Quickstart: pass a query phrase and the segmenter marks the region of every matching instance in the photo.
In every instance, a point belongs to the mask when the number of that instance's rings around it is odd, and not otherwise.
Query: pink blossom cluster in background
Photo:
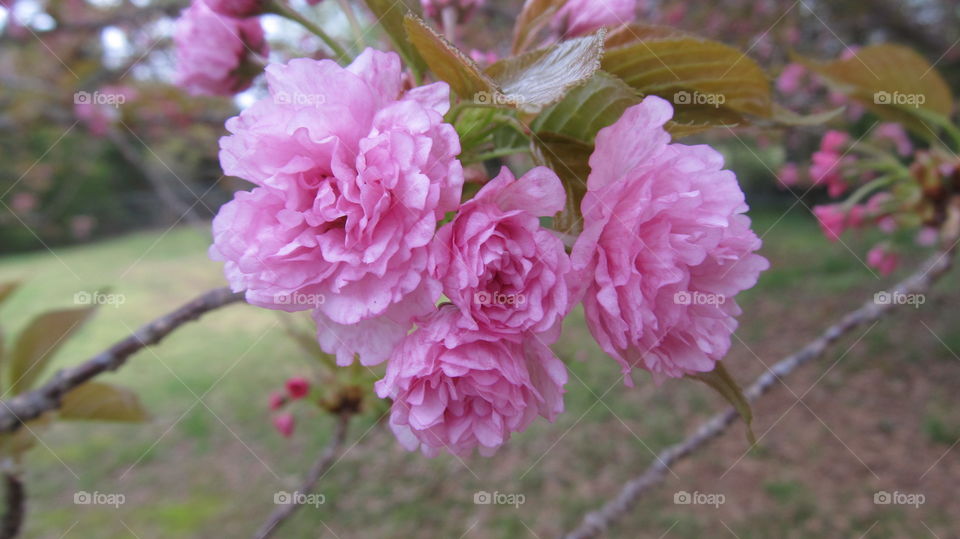
[[[265,69],[270,94],[227,122],[228,135],[221,140],[220,160],[225,173],[246,179],[256,186],[222,207],[214,221],[211,257],[224,262],[227,280],[253,304],[286,311],[311,310],[320,344],[340,364],[386,365],[386,376],[375,385],[378,396],[392,400],[390,426],[404,446],[432,456],[440,452],[490,454],[539,416],[551,421],[562,411],[567,369],[550,347],[559,337],[563,318],[583,299],[591,332],[606,351],[622,363],[626,375],[634,366],[653,372],[657,380],[712,370],[727,350],[739,310],[733,296],[754,284],[768,262],[754,253],[761,243],[751,230],[742,193],[718,153],[708,147],[671,144],[663,126],[673,115],[669,103],[650,96],[598,135],[584,206],[584,230],[569,256],[561,237],[541,223],[564,209],[566,194],[560,179],[549,168],[537,167],[518,177],[505,167],[470,199],[460,202],[464,178],[457,132],[443,119],[450,106],[449,88],[443,81],[407,89],[398,55],[368,49],[346,68],[328,60],[297,59]],[[279,415],[276,428],[292,433],[292,416]]]

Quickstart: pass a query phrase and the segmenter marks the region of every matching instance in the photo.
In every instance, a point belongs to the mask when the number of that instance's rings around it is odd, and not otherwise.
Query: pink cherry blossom
[[[515,432],[521,432],[539,415],[551,421],[563,410],[563,387],[567,380],[566,367],[542,341],[531,335],[503,338],[494,334],[463,329],[460,323],[461,313],[454,305],[445,305],[427,318],[416,331],[406,337],[388,363],[385,378],[375,385],[379,397],[394,399],[389,424],[399,440],[408,450],[420,449],[425,455],[434,456],[444,449],[453,454],[468,455],[476,446],[481,454],[489,456]]]
[[[175,76],[175,83],[194,94],[219,95],[231,95],[244,90],[250,86],[259,69],[252,59],[254,55],[267,56],[268,48],[261,25],[257,19],[238,19],[221,15],[211,10],[203,0],[193,0],[192,4],[184,10],[177,22],[174,34],[177,70]]]
[[[233,290],[245,290],[249,303],[286,311],[313,309],[322,347],[347,365],[358,352],[365,365],[379,363],[408,331],[413,316],[432,310],[440,285],[427,277],[429,246],[440,218],[458,207],[463,180],[462,166],[456,158],[461,148],[454,128],[442,120],[449,107],[449,87],[442,81],[403,92],[399,56],[368,49],[345,69],[330,60],[296,59],[266,67],[269,95],[226,123],[231,135],[221,139],[220,161],[225,173],[246,179],[259,186],[251,191],[237,193],[233,201],[223,206],[215,219],[211,258],[226,261],[225,272]]]
[[[884,123],[877,126],[874,131],[875,138],[882,140],[886,140],[892,143],[900,155],[905,157],[911,154],[913,150],[913,146],[905,130],[901,124],[895,123]]]
[[[846,213],[840,204],[834,204],[830,205],[818,205],[813,208],[813,212],[819,223],[825,237],[831,241],[837,241],[846,229],[847,217]]]
[[[203,0],[211,10],[225,16],[237,18],[244,18],[258,15],[264,12],[264,8],[265,0]]]
[[[754,253],[762,243],[751,230],[743,195],[733,173],[723,169],[723,157],[710,147],[673,144],[663,126],[673,115],[670,103],[652,95],[626,111],[616,123],[598,132],[595,150],[589,161],[591,170],[583,203],[584,229],[573,249],[571,260],[586,289],[583,300],[589,329],[604,351],[620,362],[626,375],[636,366],[653,372],[655,380],[709,371],[727,352],[740,310],[733,296],[754,285],[760,272],[768,267],[766,259]]]
[[[570,308],[567,281],[570,265],[563,243],[555,234],[540,226],[539,217],[554,215],[564,208],[565,194],[560,178],[548,168],[538,166],[517,180],[505,166],[498,176],[485,185],[471,200],[463,204],[455,218],[440,229],[432,246],[436,277],[442,282],[445,296],[463,311],[466,327],[492,333],[514,334],[526,331],[545,332],[557,326]]]
[[[277,392],[272,392],[269,397],[268,402],[268,406],[270,410],[278,410],[286,404],[286,397],[283,393]]]
[[[485,0],[420,0],[420,2],[425,14],[429,17],[440,20],[442,11],[446,8],[452,8],[456,10],[459,21],[465,21],[477,9],[481,7],[485,4]]]
[[[568,0],[555,14],[552,23],[554,28],[564,37],[573,37],[588,34],[602,27],[613,27],[628,24],[634,21],[637,4],[637,0]]]
[[[887,246],[883,244],[879,244],[871,249],[867,255],[867,264],[872,267],[878,270],[882,276],[888,275],[895,270],[899,263],[899,256]]]
[[[300,377],[291,377],[286,381],[285,385],[287,392],[291,399],[296,400],[304,397],[310,392],[310,383],[306,378]]]
[[[272,420],[274,426],[281,435],[289,438],[294,433],[295,421],[293,414],[288,412],[275,415]]]
[[[791,94],[799,90],[807,72],[805,67],[796,63],[790,63],[782,71],[776,82],[778,90],[786,94]]]
[[[781,167],[777,174],[778,179],[783,186],[790,187],[799,184],[800,173],[796,164],[787,162]]]

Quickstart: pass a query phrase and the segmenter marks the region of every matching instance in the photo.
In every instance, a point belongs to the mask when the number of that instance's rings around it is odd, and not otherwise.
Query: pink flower
[[[237,18],[244,18],[258,15],[264,12],[264,0],[204,0],[208,7],[215,12],[225,16]]]
[[[842,166],[848,161],[839,153],[849,141],[849,136],[843,132],[831,130],[827,132],[821,142],[820,150],[814,153],[812,157],[812,164],[810,168],[810,174],[815,184],[826,183],[828,188],[828,194],[832,197],[840,196],[848,189],[842,175]]]
[[[552,23],[553,27],[564,37],[573,37],[588,34],[602,27],[628,24],[634,21],[637,4],[637,0],[568,0],[555,14]]]
[[[322,348],[336,354],[340,364],[349,364],[358,352],[364,364],[380,363],[409,329],[412,317],[431,310],[440,292],[439,283],[427,278],[429,247],[439,219],[458,207],[463,180],[462,168],[456,157],[461,148],[454,128],[442,120],[449,107],[449,86],[440,82],[403,92],[399,56],[368,49],[345,69],[329,60],[296,59],[266,68],[270,94],[225,124],[232,135],[222,138],[220,158],[225,174],[242,177],[260,186],[251,191],[237,193],[233,201],[223,206],[214,220],[214,242],[209,256],[226,262],[225,273],[234,290],[245,290],[249,303],[289,311],[313,309]]]
[[[728,350],[739,310],[733,296],[754,285],[760,272],[770,266],[764,258],[753,253],[762,243],[751,230],[743,195],[732,172],[723,169],[723,157],[710,147],[673,144],[663,126],[673,116],[670,103],[652,95],[626,111],[616,123],[598,132],[595,151],[591,156],[588,190],[582,204],[584,228],[573,249],[571,261],[586,289],[584,303],[589,329],[604,351],[619,361],[627,375],[635,365],[653,372],[655,380],[711,370]]]
[[[846,229],[847,215],[840,204],[832,204],[830,205],[818,205],[813,208],[813,212],[819,223],[824,236],[831,241],[837,241]]]
[[[787,187],[791,187],[799,183],[799,179],[800,173],[796,164],[788,162],[783,165],[778,172],[777,177],[781,184]]]
[[[269,397],[268,402],[268,406],[270,410],[278,410],[286,404],[286,399],[285,395],[279,392],[272,392]]]
[[[905,157],[911,154],[913,150],[913,146],[906,132],[900,123],[884,123],[876,127],[873,135],[878,139],[883,140],[887,140],[893,143],[900,155]]]
[[[867,255],[867,264],[872,267],[878,270],[882,276],[888,275],[894,271],[898,265],[899,261],[899,256],[883,244],[878,244],[871,249]]]
[[[295,424],[294,416],[290,412],[274,415],[272,422],[277,431],[283,436],[288,438],[293,435]]]
[[[485,0],[419,0],[426,16],[439,20],[442,16],[441,14],[444,9],[449,7],[455,9],[457,13],[459,22],[467,20],[474,11],[484,5]]]
[[[778,90],[785,94],[791,94],[799,90],[802,82],[807,72],[805,67],[796,63],[791,63],[786,66],[781,73],[776,82]]]
[[[930,247],[936,244],[939,238],[939,231],[933,227],[923,227],[917,233],[914,240],[917,245],[925,247]]]
[[[543,342],[532,336],[505,338],[484,332],[465,330],[461,327],[459,309],[447,304],[434,313],[413,333],[406,337],[388,363],[386,377],[375,385],[380,398],[393,398],[390,425],[399,440],[410,451],[419,447],[425,455],[434,456],[442,449],[458,455],[467,455],[476,447],[488,457],[514,433],[522,431],[539,415],[551,421],[563,410],[562,394],[567,375],[564,365]]]
[[[498,54],[494,51],[490,50],[486,51],[478,49],[471,49],[469,53],[470,58],[475,62],[482,65],[487,65],[495,63],[499,60]]]
[[[545,332],[557,326],[567,312],[570,304],[566,279],[570,266],[562,240],[540,225],[539,217],[551,216],[564,209],[565,193],[559,178],[548,168],[536,167],[517,181],[505,166],[498,176],[488,183],[469,201],[462,205],[455,218],[438,231],[431,252],[435,261],[435,275],[442,284],[444,293],[465,315],[463,320],[466,329],[480,329],[484,332],[514,334],[526,331]]]
[[[231,95],[244,90],[250,86],[259,69],[252,59],[253,55],[266,56],[269,50],[258,19],[238,19],[221,15],[211,10],[203,0],[194,0],[190,7],[184,10],[177,22],[174,34],[177,68],[175,83],[194,94],[221,95]]]
[[[304,397],[310,392],[310,384],[308,380],[302,377],[291,377],[286,381],[285,386],[288,393],[291,399],[296,400]]]

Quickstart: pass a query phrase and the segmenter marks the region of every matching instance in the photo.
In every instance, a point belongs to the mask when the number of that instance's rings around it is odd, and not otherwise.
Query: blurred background
[[[103,305],[90,323],[58,353],[54,368],[77,363],[206,289],[225,285],[220,266],[207,258],[210,219],[245,181],[222,176],[216,153],[225,120],[266,93],[261,82],[233,98],[194,97],[173,86],[172,22],[186,3],[157,0],[0,0],[0,282],[18,280],[24,284],[0,310],[4,334],[15,334],[40,312],[73,304],[75,292],[106,289],[125,298],[120,305]],[[741,426],[677,469],[611,536],[666,537],[953,537],[957,534],[955,486],[960,476],[960,408],[955,404],[960,375],[959,278],[951,274],[918,309],[908,308],[844,340],[818,364],[807,367],[755,407],[755,428],[761,443],[748,453]],[[275,313],[239,305],[209,315],[107,377],[135,390],[152,416],[145,424],[65,423],[36,433],[40,443],[26,455],[27,537],[248,537],[273,508],[273,493],[293,489],[332,431],[332,419],[307,405],[296,410],[296,434],[284,439],[271,427],[267,399],[289,376],[309,374],[314,363],[288,337]],[[567,322],[557,351],[572,369],[565,414],[554,424],[536,423],[490,459],[426,458],[405,453],[378,420],[383,410],[368,410],[352,428],[351,440],[361,439],[321,482],[326,504],[302,509],[280,532],[280,537],[553,537],[575,524],[582,514],[615,494],[624,478],[641,472],[660,448],[675,442],[724,404],[705,387],[674,381],[658,387],[645,378],[633,389],[617,384],[618,366],[593,343],[578,310]],[[812,338],[830,320],[910,271],[910,257],[894,275],[881,279],[863,264],[863,254],[876,238],[871,231],[839,244],[825,241],[808,209],[827,198],[819,189],[785,185],[778,173],[785,164],[809,161],[825,127],[781,129],[755,127],[694,138],[718,146],[739,178],[772,268],[742,300],[744,315],[727,362],[743,384]],[[820,112],[836,105],[826,88],[793,91],[779,74],[788,64],[790,51],[829,60],[856,46],[887,42],[909,45],[934,64],[954,89],[960,84],[960,2],[953,0],[791,1],[729,0],[702,2],[641,0],[638,21],[677,27],[739,47],[770,72],[784,104],[799,112]],[[467,26],[463,41],[478,50],[504,54],[520,2],[488,0]],[[322,45],[293,24],[270,14],[262,18],[274,61],[296,56],[324,57]],[[350,23],[333,0],[317,5],[293,4],[336,36],[350,43]],[[124,493],[126,502],[117,507],[74,504],[76,491]],[[874,492],[924,493],[926,502],[918,507],[873,504]],[[675,492],[724,493],[720,507],[676,505]],[[524,494],[521,506],[475,505],[477,491]],[[835,120],[854,134],[876,120],[847,113]],[[108,105],[95,98],[97,92],[114,97]]]

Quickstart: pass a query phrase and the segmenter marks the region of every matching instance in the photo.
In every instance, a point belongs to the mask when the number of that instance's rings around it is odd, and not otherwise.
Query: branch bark
[[[661,451],[643,473],[627,482],[616,497],[609,501],[600,508],[585,515],[578,527],[565,535],[565,539],[585,539],[598,536],[634,507],[642,495],[662,482],[672,465],[703,447],[714,438],[725,432],[738,416],[737,412],[731,407],[716,414],[702,424],[684,440]],[[876,295],[857,309],[849,313],[824,331],[800,350],[775,364],[752,383],[744,392],[746,398],[751,404],[800,366],[821,356],[830,345],[852,330],[877,320],[897,306],[893,301],[884,303],[875,301]],[[954,252],[952,248],[938,253],[926,261],[918,270],[891,289],[890,294],[923,294],[943,275],[950,269]]]
[[[345,440],[350,420],[353,415],[352,411],[344,411],[340,413],[334,435],[317,460],[309,470],[297,492],[305,494],[312,491],[319,480],[333,465]],[[275,509],[261,528],[255,534],[255,539],[266,539],[272,536],[279,526],[301,506],[294,499],[293,503],[288,503],[280,506]]]
[[[144,348],[157,343],[185,323],[197,319],[205,313],[242,300],[242,293],[235,293],[225,287],[208,291],[177,309],[143,326],[132,334],[95,356],[78,365],[60,370],[41,387],[4,401],[0,401],[0,433],[14,432],[24,423],[60,406],[62,397],[72,389],[102,373],[114,370],[123,365],[129,357]]]
[[[11,472],[7,472],[3,475],[5,491],[5,503],[6,509],[0,522],[0,539],[12,539],[18,535],[24,521],[25,507],[25,491],[23,483],[19,476]]]

